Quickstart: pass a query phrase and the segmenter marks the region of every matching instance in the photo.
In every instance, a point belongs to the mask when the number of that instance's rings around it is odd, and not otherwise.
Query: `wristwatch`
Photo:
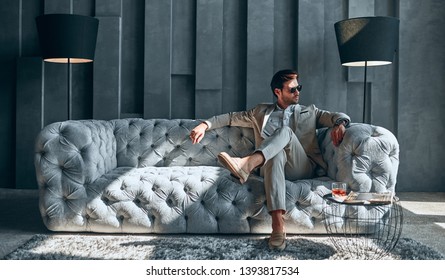
[[[338,126],[338,125],[342,124],[346,127],[348,126],[349,122],[347,120],[343,119],[339,119],[335,122],[334,126]]]

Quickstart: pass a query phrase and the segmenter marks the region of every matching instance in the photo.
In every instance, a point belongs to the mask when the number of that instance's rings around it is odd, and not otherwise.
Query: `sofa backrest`
[[[150,166],[197,166],[201,165],[212,166],[218,166],[217,154],[223,151],[235,156],[243,156],[250,153],[254,150],[253,129],[234,127],[226,127],[208,131],[202,141],[198,144],[193,145],[189,137],[191,130],[201,122],[201,121],[185,119],[176,119],[172,120],[162,119],[121,119],[112,121],[117,145],[116,154],[117,162],[117,166],[139,167]]]
[[[82,120],[61,122],[48,125],[40,133],[36,141],[35,167],[39,186],[46,188],[56,188],[61,181],[67,189],[93,182],[99,177],[116,167],[175,166],[218,166],[217,154],[224,151],[234,156],[241,157],[255,151],[253,129],[236,127],[225,127],[208,131],[200,143],[193,145],[189,137],[191,130],[201,121],[185,119],[170,120],[162,119],[119,119],[110,121],[98,120]],[[367,124],[351,124],[347,131],[340,147],[334,147],[330,137],[330,129],[318,129],[318,141],[323,158],[327,165],[327,172],[317,172],[318,177],[326,175],[332,179],[347,182],[349,187],[356,191],[394,191],[397,177],[399,160],[399,145],[396,138],[391,132],[384,128]]]

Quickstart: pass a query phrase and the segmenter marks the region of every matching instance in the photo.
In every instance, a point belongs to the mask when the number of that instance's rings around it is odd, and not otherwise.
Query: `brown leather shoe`
[[[277,250],[281,251],[285,249],[286,245],[286,233],[284,232],[273,232],[270,237],[268,242],[270,251],[271,250]]]
[[[218,154],[218,158],[221,164],[229,170],[232,174],[233,175],[240,180],[241,184],[244,184],[247,180],[250,174],[241,168],[240,163],[240,158],[232,157],[226,153],[224,152],[220,152],[222,153]]]

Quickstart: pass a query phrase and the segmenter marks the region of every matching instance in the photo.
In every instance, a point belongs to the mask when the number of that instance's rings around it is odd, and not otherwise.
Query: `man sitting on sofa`
[[[269,239],[269,249],[284,250],[286,236],[283,217],[285,210],[286,188],[285,183],[286,179],[291,181],[313,177],[317,166],[325,169],[326,165],[322,158],[316,136],[316,129],[323,127],[332,127],[331,136],[334,145],[339,145],[343,139],[346,127],[350,124],[350,117],[343,113],[336,113],[318,109],[315,105],[307,106],[298,105],[299,97],[302,86],[298,81],[298,73],[293,70],[281,70],[274,75],[270,83],[271,89],[277,100],[275,104],[260,104],[247,111],[233,112],[212,117],[194,128],[191,132],[190,137],[193,143],[199,143],[205,135],[206,130],[218,128],[225,126],[236,126],[253,128],[254,133],[256,150],[249,156],[242,158],[231,157],[227,153],[223,152],[218,155],[219,161],[242,183],[246,182],[250,173],[257,168],[261,168],[259,173],[263,176],[268,209],[272,219],[272,233]]]

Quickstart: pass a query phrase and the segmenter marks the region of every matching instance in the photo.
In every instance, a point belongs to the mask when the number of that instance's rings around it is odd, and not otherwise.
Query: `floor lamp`
[[[343,66],[364,66],[364,82],[363,117],[363,122],[365,122],[366,110],[367,67],[391,64],[393,61],[394,55],[398,45],[399,23],[399,19],[392,17],[387,17],[378,16],[374,17],[362,17],[343,20],[335,23],[334,25],[341,62]]]
[[[72,99],[71,82],[71,63],[85,63],[92,62],[94,59],[98,27],[98,19],[88,16],[69,14],[47,14],[36,17],[36,22],[42,57],[45,62],[58,63],[66,63],[68,68],[67,85],[67,105],[68,119],[72,119],[72,107],[71,103]]]

